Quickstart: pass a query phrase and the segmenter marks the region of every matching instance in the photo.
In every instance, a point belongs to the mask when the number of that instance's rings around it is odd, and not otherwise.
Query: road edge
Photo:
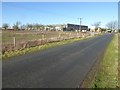
[[[108,45],[109,47],[110,42],[109,42],[106,47],[107,48],[104,48],[102,52],[97,56],[96,60],[89,71],[86,75],[84,79],[83,78],[83,82],[77,87],[82,88],[91,88],[91,85],[95,79],[96,76],[99,71],[100,67],[100,65],[103,59],[106,52]],[[111,41],[113,40],[115,34],[114,34]]]

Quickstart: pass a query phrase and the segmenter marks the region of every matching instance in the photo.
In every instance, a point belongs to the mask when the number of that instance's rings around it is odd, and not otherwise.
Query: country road
[[[84,79],[86,75],[94,64],[96,60],[96,59],[105,49],[109,43],[112,39],[113,38],[113,34],[108,34],[101,36],[97,36],[97,37],[85,40],[80,41],[65,45],[49,49],[41,52],[37,52],[16,57],[11,58],[8,60],[3,60],[2,65],[3,65],[2,68],[2,84],[3,88],[75,88],[79,86],[82,82]]]

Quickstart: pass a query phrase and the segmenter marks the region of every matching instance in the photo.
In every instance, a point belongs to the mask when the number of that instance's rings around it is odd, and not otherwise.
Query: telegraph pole
[[[82,18],[78,18],[80,19],[80,25],[79,29],[81,32],[81,28]]]

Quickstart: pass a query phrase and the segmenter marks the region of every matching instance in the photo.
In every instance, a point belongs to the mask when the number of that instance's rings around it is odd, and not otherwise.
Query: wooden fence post
[[[14,49],[16,46],[16,38],[14,36],[13,39]]]

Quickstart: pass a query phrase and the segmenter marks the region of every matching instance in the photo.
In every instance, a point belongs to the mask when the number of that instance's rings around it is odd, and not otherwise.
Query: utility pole
[[[81,28],[82,18],[78,18],[80,19],[80,25],[79,30],[82,31],[81,29],[83,28]]]

